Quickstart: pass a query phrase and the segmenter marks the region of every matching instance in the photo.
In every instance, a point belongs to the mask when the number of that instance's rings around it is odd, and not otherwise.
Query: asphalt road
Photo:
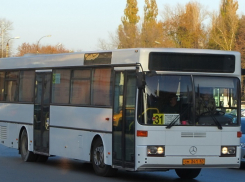
[[[132,182],[130,181],[144,182],[148,181],[177,182],[181,182],[185,181],[178,178],[173,169],[167,172],[134,172],[118,171],[117,176],[112,178],[109,178],[96,176],[92,168],[92,165],[81,161],[57,157],[50,157],[46,163],[37,163],[23,162],[17,150],[15,149],[8,148],[0,144],[0,182],[44,182],[42,181],[49,182],[90,182],[96,181],[100,182],[125,181]],[[245,182],[245,169],[203,169],[197,178],[190,181],[199,182]]]

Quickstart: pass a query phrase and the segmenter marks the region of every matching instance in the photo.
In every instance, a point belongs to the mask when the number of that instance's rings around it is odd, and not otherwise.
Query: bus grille
[[[181,137],[191,137],[191,138],[195,137],[199,138],[202,137],[206,137],[206,133],[202,132],[181,132]]]
[[[7,127],[5,126],[0,126],[0,139],[7,139]]]

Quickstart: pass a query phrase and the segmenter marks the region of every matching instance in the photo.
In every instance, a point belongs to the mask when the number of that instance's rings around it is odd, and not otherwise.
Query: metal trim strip
[[[63,129],[78,130],[91,132],[106,133],[112,134],[112,131],[108,131],[98,130],[89,129],[81,128],[68,127],[60,126],[49,125],[49,128],[58,128]]]

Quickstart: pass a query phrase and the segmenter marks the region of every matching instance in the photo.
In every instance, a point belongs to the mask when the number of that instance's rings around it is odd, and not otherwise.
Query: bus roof
[[[133,64],[140,63],[145,71],[148,71],[148,67],[149,55],[152,52],[180,53],[205,54],[213,54],[234,55],[239,63],[240,61],[240,53],[232,51],[213,50],[203,49],[196,49],[174,48],[133,48],[131,49],[120,49],[100,51],[90,51],[73,53],[53,54],[30,54],[20,57],[16,57],[4,58],[0,59],[0,70],[19,69],[44,69],[56,67],[64,67],[83,66],[100,65]]]

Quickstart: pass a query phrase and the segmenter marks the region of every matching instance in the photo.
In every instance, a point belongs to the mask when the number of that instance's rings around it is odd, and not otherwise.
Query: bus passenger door
[[[50,98],[51,78],[51,70],[48,72],[36,72],[35,89],[35,95],[34,116],[34,150],[36,153],[45,154],[49,154],[49,118],[50,102]]]
[[[135,114],[136,80],[136,71],[123,71],[121,72],[116,72],[115,75],[114,105],[113,110],[113,166],[119,166],[125,168],[135,168]]]

